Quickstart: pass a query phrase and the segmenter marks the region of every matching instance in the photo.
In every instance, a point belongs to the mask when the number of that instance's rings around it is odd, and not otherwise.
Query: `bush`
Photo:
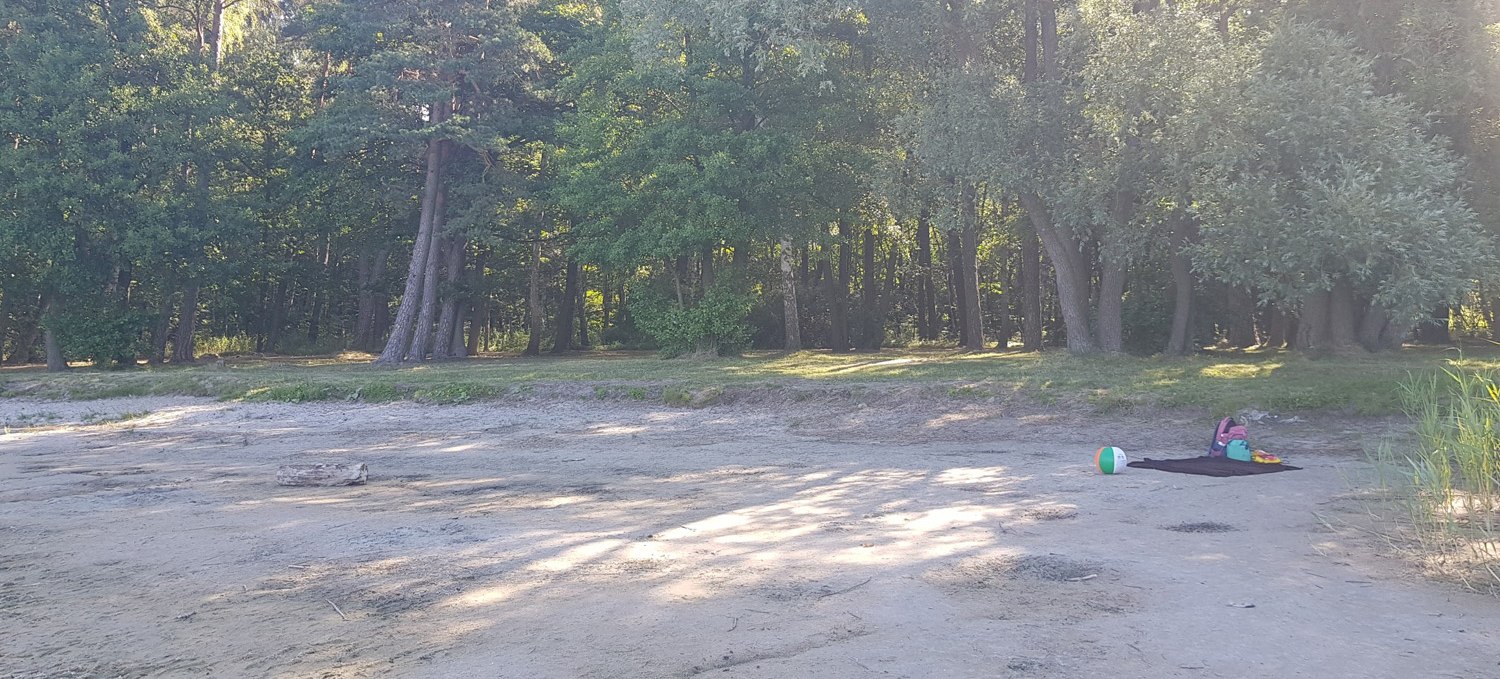
[[[654,339],[665,356],[673,357],[697,353],[710,353],[722,356],[736,354],[749,346],[754,331],[745,320],[754,301],[750,296],[729,291],[721,287],[716,287],[708,292],[694,307],[682,308],[662,297],[646,293],[639,296],[631,303],[637,325]]]
[[[45,322],[55,332],[67,357],[88,360],[98,367],[133,366],[138,354],[145,348],[143,334],[149,322],[149,316],[140,312],[115,308],[85,305],[49,317]]]

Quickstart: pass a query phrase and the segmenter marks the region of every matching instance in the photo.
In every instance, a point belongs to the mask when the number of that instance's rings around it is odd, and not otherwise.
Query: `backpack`
[[[1209,456],[1215,457],[1228,456],[1234,459],[1242,459],[1248,462],[1251,453],[1248,443],[1248,433],[1246,427],[1238,423],[1233,418],[1225,417],[1219,424],[1214,433],[1209,449]]]

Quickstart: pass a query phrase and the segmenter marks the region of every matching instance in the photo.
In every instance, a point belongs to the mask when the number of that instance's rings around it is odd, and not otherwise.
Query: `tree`
[[[1196,265],[1231,284],[1256,287],[1264,299],[1301,307],[1298,347],[1316,351],[1338,351],[1357,344],[1371,350],[1396,345],[1434,304],[1454,302],[1489,265],[1494,246],[1460,196],[1460,165],[1450,153],[1422,131],[1418,114],[1399,98],[1374,92],[1368,62],[1345,40],[1325,30],[1293,23],[1280,26],[1263,45],[1259,65],[1239,92],[1229,92],[1218,110],[1231,113],[1198,207],[1204,238],[1195,249]]]
[[[377,143],[395,143],[422,150],[420,165],[424,174],[419,225],[401,301],[391,334],[376,363],[391,364],[425,360],[434,340],[439,311],[438,284],[448,214],[470,206],[448,205],[456,180],[445,172],[453,162],[488,165],[524,127],[524,113],[532,108],[534,81],[550,52],[537,35],[522,25],[524,6],[464,0],[425,2],[406,0],[371,7],[364,3],[335,2],[317,8],[307,19],[314,47],[350,62],[349,70],[334,80],[334,100],[319,123],[331,150],[349,152]]]

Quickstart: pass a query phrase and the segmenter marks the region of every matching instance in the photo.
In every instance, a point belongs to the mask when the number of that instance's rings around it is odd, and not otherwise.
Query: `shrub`
[[[729,291],[719,286],[709,291],[695,306],[683,308],[659,296],[644,293],[631,304],[637,325],[655,340],[663,355],[671,357],[700,353],[709,353],[721,356],[736,354],[749,346],[753,331],[746,320],[753,301],[750,296]]]
[[[1494,424],[1500,421],[1500,386],[1492,374],[1453,367],[1436,374],[1410,378],[1401,388],[1404,407],[1414,426],[1416,444],[1407,455],[1399,455],[1384,446],[1376,457],[1382,469],[1393,472],[1412,530],[1425,559],[1441,571],[1455,575],[1471,586],[1500,590],[1500,432]]]
[[[67,357],[90,360],[97,367],[129,366],[134,365],[136,357],[144,348],[143,335],[149,321],[149,316],[139,311],[123,310],[105,305],[85,305],[49,317],[45,322],[57,335]]]

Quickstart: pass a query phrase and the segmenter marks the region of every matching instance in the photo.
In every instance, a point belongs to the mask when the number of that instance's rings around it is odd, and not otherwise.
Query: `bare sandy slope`
[[[1355,509],[1344,497],[1362,466],[1349,432],[1308,425],[1259,424],[1251,432],[1307,468],[1302,472],[1219,480],[1139,470],[1114,478],[1090,474],[1091,450],[1104,442],[1160,457],[1195,455],[1210,423],[1176,416],[1110,420],[1012,415],[982,404],[948,413],[925,409],[743,406],[687,410],[584,402],[463,406],[253,405],[187,400],[135,399],[79,404],[0,401],[0,422],[77,421],[90,412],[152,411],[130,422],[16,429],[0,438],[0,677],[694,677],[1392,677],[1500,677],[1500,602],[1412,577],[1350,532],[1329,532],[1316,517]],[[359,488],[293,489],[273,485],[274,469],[283,462],[367,461],[372,483]]]

